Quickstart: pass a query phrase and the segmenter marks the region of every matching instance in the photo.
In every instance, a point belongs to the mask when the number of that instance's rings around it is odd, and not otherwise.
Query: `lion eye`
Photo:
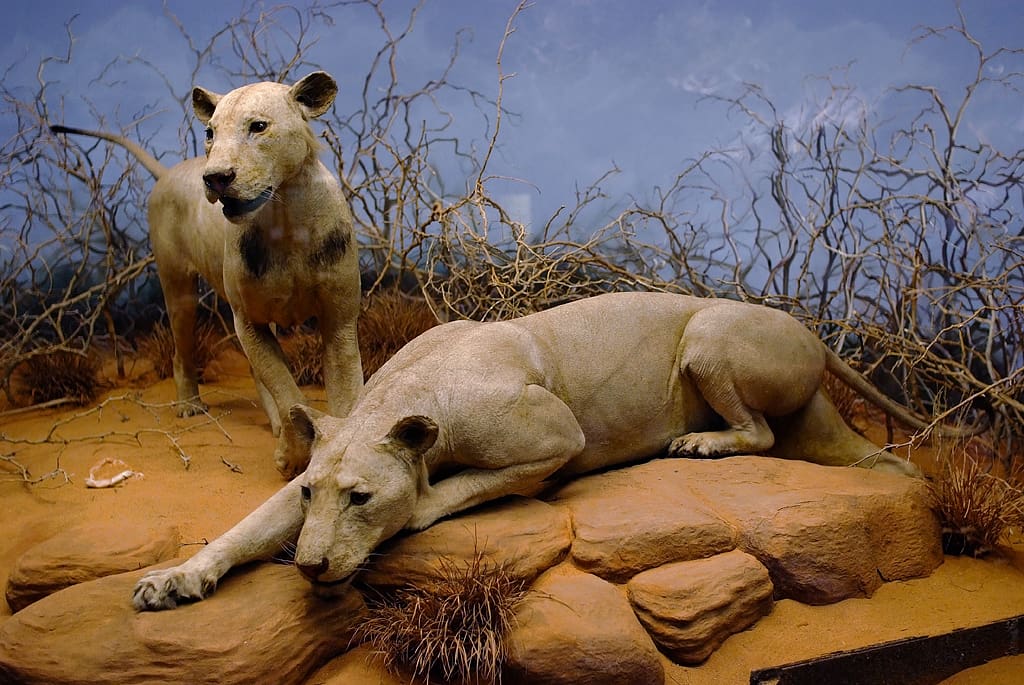
[[[371,498],[371,493],[364,492],[352,491],[350,494],[350,501],[353,506],[364,506]]]
[[[205,130],[205,136],[207,141],[212,141],[214,137],[214,132],[212,128],[213,127],[207,127]]]
[[[249,132],[255,134],[261,133],[266,131],[268,127],[268,123],[264,121],[252,121],[249,126]]]
[[[311,498],[311,490],[308,486],[300,486],[300,493],[302,501],[309,502]]]

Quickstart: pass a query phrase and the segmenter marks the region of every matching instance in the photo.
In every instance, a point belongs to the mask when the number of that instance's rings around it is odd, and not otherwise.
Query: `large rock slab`
[[[175,526],[149,527],[123,522],[112,522],[106,524],[96,523],[64,531],[32,547],[19,557],[9,575],[6,591],[6,599],[12,611],[17,612],[32,603],[57,591],[76,584],[102,577],[140,569],[175,557],[179,552],[180,537]]]
[[[649,474],[637,472],[638,467],[591,476],[569,484],[557,493],[555,501],[571,510],[573,525],[572,560],[582,569],[614,582],[624,582],[637,573],[671,562],[702,558],[734,549],[737,543],[737,531],[710,508],[686,485],[686,461],[675,460],[662,462],[662,467]]]
[[[767,569],[753,557],[741,551],[737,550],[706,559],[669,564],[637,575],[627,584],[628,597],[641,622],[661,649],[677,663],[698,664],[707,659],[730,635],[749,628],[771,611],[773,603],[773,589]]]
[[[804,462],[751,457],[736,457],[714,463],[696,462],[691,470],[693,490],[740,530],[739,547],[758,558],[769,570],[777,598],[792,598],[808,604],[825,604],[856,597],[869,597],[884,582],[927,576],[942,563],[941,526],[930,506],[930,497],[923,480],[857,468],[820,466]]]
[[[869,596],[883,581],[925,576],[942,562],[939,522],[931,510],[925,484],[917,479],[854,468],[826,467],[803,462],[759,457],[735,457],[713,460],[663,459],[580,479],[556,492],[555,503],[570,510],[576,535],[571,552],[574,563],[616,583],[663,563],[707,557],[737,547],[755,556],[769,570],[777,598],[790,598],[813,604],[834,602],[845,598]]]
[[[292,567],[261,563],[228,576],[212,598],[169,611],[137,613],[130,604],[131,591],[141,572],[111,576],[67,588],[32,604],[0,625],[0,683],[61,685],[66,683],[131,685],[137,683],[298,684],[327,659],[348,649],[354,627],[366,610],[360,595],[353,591],[332,601],[314,598],[308,585]]]
[[[517,624],[508,639],[510,655],[501,681],[507,685],[619,685],[625,683],[656,685],[664,682],[664,669],[655,646],[640,624],[621,591],[613,585],[593,575],[570,570],[557,569],[541,577],[516,612]]]
[[[504,566],[512,576],[530,581],[565,558],[571,542],[570,521],[565,511],[540,501],[522,497],[511,497],[466,515],[442,521],[421,532],[395,539],[379,548],[369,567],[361,576],[362,582],[380,587],[396,587],[421,584],[439,576],[442,562],[460,567],[478,554],[483,555],[489,563]]]

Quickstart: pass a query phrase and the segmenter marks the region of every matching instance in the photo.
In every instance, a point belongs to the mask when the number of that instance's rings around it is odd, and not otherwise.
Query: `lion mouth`
[[[310,580],[313,592],[313,594],[319,597],[335,597],[340,595],[348,588],[356,574],[354,572],[340,579],[331,581]]]
[[[255,211],[264,205],[273,195],[273,188],[268,187],[255,197],[251,199],[247,200],[225,196],[219,198],[224,216],[230,220],[238,218]]]

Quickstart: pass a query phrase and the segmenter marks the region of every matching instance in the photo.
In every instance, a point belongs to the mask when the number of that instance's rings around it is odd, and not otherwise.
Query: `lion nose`
[[[230,169],[225,171],[217,171],[205,173],[202,177],[207,188],[218,194],[223,194],[236,178],[236,173],[234,169]]]
[[[300,572],[310,580],[315,580],[327,570],[328,566],[328,561],[325,556],[316,564],[306,564],[298,563],[296,564]]]

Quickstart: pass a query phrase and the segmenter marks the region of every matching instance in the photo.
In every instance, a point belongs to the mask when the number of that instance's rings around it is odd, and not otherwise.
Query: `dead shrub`
[[[358,321],[358,335],[364,378],[367,379],[408,342],[439,323],[434,313],[422,298],[411,296],[396,291],[377,293],[366,299]]]
[[[381,657],[387,669],[396,675],[404,670],[429,683],[432,676],[444,682],[489,683],[500,681],[501,668],[507,658],[506,636],[514,626],[514,609],[527,593],[526,581],[512,576],[506,567],[489,561],[482,553],[476,552],[472,559],[460,561],[442,557],[438,576],[421,587],[410,586],[368,600],[369,614],[357,630],[356,639],[369,644],[372,650]]]
[[[982,460],[964,452],[958,458],[945,458],[940,472],[929,481],[928,485],[932,498],[932,505],[942,524],[943,549],[947,554],[981,556],[994,550],[1005,533],[1024,526],[1024,492],[1019,477],[1002,478],[982,466]]]
[[[175,347],[172,332],[168,325],[161,322],[154,327],[148,336],[142,339],[139,344],[139,349],[142,355],[151,362],[158,378],[165,379],[173,376],[173,360]],[[205,369],[234,337],[225,333],[221,326],[211,321],[202,321],[195,328],[195,351],[197,370],[200,381],[206,381],[204,374]]]
[[[15,394],[19,404],[28,406],[58,400],[68,400],[71,404],[85,405],[91,402],[107,384],[100,376],[101,362],[91,351],[83,353],[59,349],[48,353],[31,357],[20,364],[14,377]]]

